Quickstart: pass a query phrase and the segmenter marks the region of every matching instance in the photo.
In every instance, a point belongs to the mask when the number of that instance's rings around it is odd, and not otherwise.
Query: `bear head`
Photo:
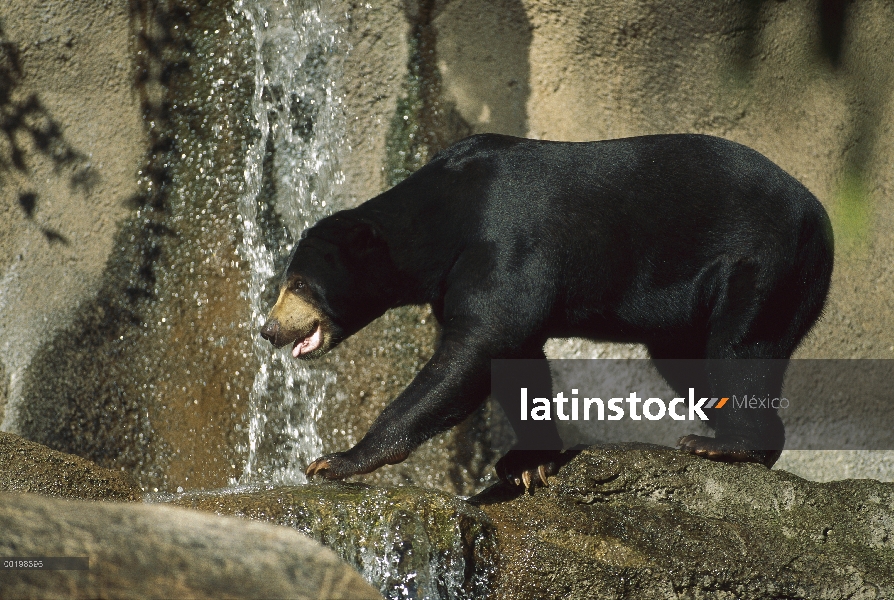
[[[303,233],[290,258],[289,264],[281,280],[278,298],[261,330],[261,335],[278,348],[291,343],[294,358],[312,359],[320,356],[385,312],[391,306],[394,275],[388,248],[377,226],[354,216],[347,210],[325,218]]]

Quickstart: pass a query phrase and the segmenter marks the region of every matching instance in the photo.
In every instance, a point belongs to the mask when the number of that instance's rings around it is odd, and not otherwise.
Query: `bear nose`
[[[276,345],[276,339],[280,329],[280,325],[277,319],[269,319],[262,327],[260,333],[263,338],[275,345]]]

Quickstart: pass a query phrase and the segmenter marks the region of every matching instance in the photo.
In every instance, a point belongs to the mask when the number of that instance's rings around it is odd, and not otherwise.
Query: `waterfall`
[[[249,296],[254,352],[260,367],[254,379],[249,401],[249,433],[247,459],[240,483],[304,483],[303,467],[322,453],[322,442],[315,425],[323,401],[335,382],[335,375],[324,368],[293,360],[288,348],[277,350],[257,334],[278,291],[278,280],[290,250],[302,230],[338,208],[337,189],[345,180],[337,165],[344,132],[343,104],[334,87],[344,50],[339,39],[341,31],[319,3],[284,0],[242,0],[235,8],[250,24],[255,46],[254,94],[252,105],[255,134],[246,146],[245,191],[239,203],[244,235],[240,250],[251,268]]]

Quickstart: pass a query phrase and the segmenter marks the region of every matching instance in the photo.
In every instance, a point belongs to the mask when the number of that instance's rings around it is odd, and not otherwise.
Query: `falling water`
[[[250,23],[255,44],[255,89],[252,105],[256,133],[248,149],[245,172],[246,190],[239,203],[245,233],[240,250],[251,266],[249,298],[253,331],[258,331],[277,291],[279,275],[291,248],[301,231],[337,208],[337,189],[345,179],[337,164],[344,127],[342,100],[333,90],[344,51],[339,39],[340,31],[318,3],[283,0],[245,0],[236,4],[237,11]],[[288,349],[277,350],[256,335],[253,348],[260,368],[254,379],[249,401],[249,432],[246,464],[240,482],[304,483],[303,467],[322,453],[322,442],[315,425],[324,398],[335,382],[334,372],[292,360]]]

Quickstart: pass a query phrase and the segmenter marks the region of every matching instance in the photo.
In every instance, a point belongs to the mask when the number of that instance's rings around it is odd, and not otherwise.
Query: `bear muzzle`
[[[308,301],[287,289],[283,289],[260,332],[261,336],[278,348],[293,343],[292,353],[295,358],[304,357],[320,349],[325,353],[324,347],[329,340],[326,334],[328,320],[325,315]]]

